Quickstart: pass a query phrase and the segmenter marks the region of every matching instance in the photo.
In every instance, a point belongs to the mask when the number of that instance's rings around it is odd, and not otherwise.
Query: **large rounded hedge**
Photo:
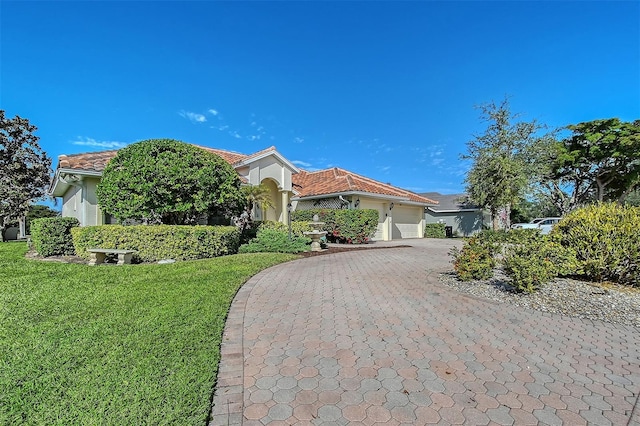
[[[204,215],[231,216],[240,212],[244,202],[240,189],[240,180],[233,167],[217,155],[193,145],[171,139],[153,139],[132,144],[118,151],[117,155],[107,165],[97,189],[98,201],[103,210],[120,220],[136,220],[145,223],[184,224],[193,224]]]

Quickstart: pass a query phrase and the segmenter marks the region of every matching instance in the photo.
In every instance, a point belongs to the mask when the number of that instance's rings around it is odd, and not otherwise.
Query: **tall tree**
[[[5,224],[25,216],[32,202],[45,196],[51,173],[51,160],[38,144],[39,138],[33,133],[38,129],[27,120],[18,116],[7,118],[4,110],[0,110],[0,230],[4,241]]]
[[[555,177],[571,188],[573,204],[582,204],[591,200],[600,201],[614,201],[623,202],[630,193],[640,186],[640,119],[633,122],[623,122],[616,118],[589,121],[566,127],[573,132],[571,136],[563,140],[554,165]]]
[[[174,140],[164,139],[154,139],[136,143],[119,150],[116,156],[106,166],[100,183],[97,189],[98,202],[104,210],[122,221],[130,219],[139,220],[145,223],[186,224],[194,224],[204,215],[230,217],[242,211],[245,204],[245,200],[240,190],[240,180],[234,168],[217,155],[190,144]]]
[[[473,162],[466,178],[466,189],[473,201],[491,212],[493,228],[509,227],[510,208],[522,198],[527,189],[532,165],[528,154],[532,146],[540,139],[536,134],[543,127],[534,120],[530,122],[516,121],[519,116],[510,111],[508,97],[499,104],[492,102],[479,106],[482,120],[488,123],[484,133],[476,136],[466,144],[468,152],[461,157]]]

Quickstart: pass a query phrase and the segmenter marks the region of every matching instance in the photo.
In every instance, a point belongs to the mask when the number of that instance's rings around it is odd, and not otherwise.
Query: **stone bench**
[[[131,263],[132,255],[136,252],[135,250],[117,249],[112,249],[92,248],[86,250],[91,254],[90,260],[88,264],[94,266],[103,263],[107,254],[118,254],[118,265],[129,264]]]

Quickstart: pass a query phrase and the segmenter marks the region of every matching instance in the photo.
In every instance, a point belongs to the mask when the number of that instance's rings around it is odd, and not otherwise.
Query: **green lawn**
[[[97,424],[204,424],[208,414],[219,360],[219,345],[229,305],[237,290],[250,276],[272,265],[295,258],[285,254],[250,254],[163,265],[90,266],[25,260],[26,245],[21,243],[1,243],[0,248],[0,424],[92,425]]]

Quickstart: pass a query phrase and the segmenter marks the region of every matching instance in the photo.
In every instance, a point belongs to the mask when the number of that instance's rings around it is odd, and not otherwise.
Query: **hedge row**
[[[374,209],[312,209],[292,212],[292,220],[303,222],[312,222],[314,215],[318,215],[319,221],[326,223],[319,230],[327,231],[327,240],[331,242],[347,243],[352,244],[367,243],[373,236],[377,228],[379,217],[378,211]]]
[[[445,223],[429,223],[425,225],[424,238],[446,238],[445,227]]]
[[[89,257],[87,248],[108,248],[129,249],[138,251],[133,260],[148,262],[153,262],[164,259],[187,260],[209,258],[236,253],[238,249],[240,240],[240,233],[236,227],[226,226],[137,225],[131,226],[111,225],[95,226],[80,227],[72,229],[73,242],[77,255],[85,258]]]
[[[76,218],[68,217],[54,217],[52,218],[44,218],[34,219],[31,223],[31,240],[36,251],[40,256],[72,255],[75,253],[71,233],[71,229],[79,226],[79,222]]]

